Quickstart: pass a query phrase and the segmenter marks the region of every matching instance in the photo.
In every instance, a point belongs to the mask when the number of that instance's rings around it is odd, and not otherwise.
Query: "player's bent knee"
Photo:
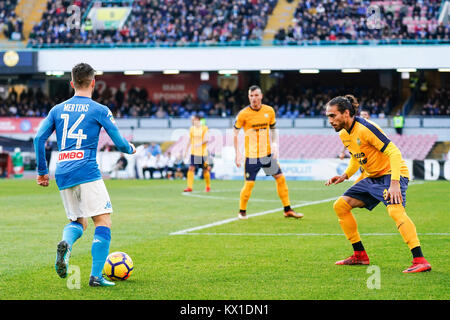
[[[404,219],[405,218],[407,218],[406,212],[404,208],[401,204],[393,204],[395,205],[391,205],[387,206],[387,210],[389,214],[389,215],[393,220],[397,222]]]
[[[110,228],[111,228],[112,224],[110,213],[107,213],[96,216],[93,216],[92,218],[96,227],[100,226],[104,226]]]
[[[342,197],[340,197],[334,202],[333,207],[334,210],[338,216],[344,214],[348,212],[352,209],[352,206]]]
[[[342,200],[352,208],[363,208],[365,205],[366,204],[362,201],[358,199],[353,198],[348,196],[341,196]]]
[[[254,186],[255,182],[253,181],[246,181],[243,188],[242,187],[241,193],[241,197],[250,197],[250,194]]]

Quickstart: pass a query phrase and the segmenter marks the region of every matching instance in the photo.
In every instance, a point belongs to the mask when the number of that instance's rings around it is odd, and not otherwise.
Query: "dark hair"
[[[349,110],[350,114],[350,116],[354,116],[357,112],[358,110],[359,104],[357,100],[353,95],[349,94],[348,94],[344,96],[338,96],[330,100],[327,104],[327,106],[337,106],[338,110],[342,113],[346,111],[344,110]]]
[[[95,71],[89,64],[85,63],[80,63],[76,65],[75,65],[72,70],[72,79],[75,88],[86,88],[89,86],[95,75]]]
[[[260,90],[262,92],[261,88],[257,85],[253,85],[249,87],[249,91],[252,92],[256,90]]]

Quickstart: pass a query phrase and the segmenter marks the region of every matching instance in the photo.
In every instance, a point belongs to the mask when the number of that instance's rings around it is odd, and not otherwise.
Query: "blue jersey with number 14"
[[[47,174],[48,170],[45,158],[45,142],[52,133],[56,131],[59,154],[55,174],[55,179],[60,191],[80,184],[98,180],[102,178],[96,159],[100,130],[104,128],[118,149],[122,152],[131,154],[133,149],[126,139],[120,134],[110,110],[105,106],[98,103],[87,97],[75,96],[70,99],[52,108],[41,124],[34,141],[38,174],[43,175]]]

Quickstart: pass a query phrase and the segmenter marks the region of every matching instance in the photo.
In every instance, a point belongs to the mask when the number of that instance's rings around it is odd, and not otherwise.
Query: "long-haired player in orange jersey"
[[[409,180],[409,171],[399,149],[388,138],[377,124],[356,115],[359,104],[353,95],[335,97],[326,104],[326,115],[330,123],[339,135],[344,145],[349,151],[351,155],[349,166],[341,176],[334,176],[327,181],[326,185],[338,184],[350,178],[361,166],[364,170],[363,178],[351,187],[335,202],[333,207],[338,217],[339,222],[343,231],[353,247],[354,254],[346,259],[336,262],[337,265],[348,265],[369,264],[369,258],[362,243],[355,219],[351,211],[354,208],[365,208],[372,211],[380,202],[384,203],[390,216],[395,222],[398,230],[411,251],[413,258],[413,265],[402,272],[409,273],[431,271],[431,266],[423,256],[420,244],[414,224],[405,212],[406,198],[406,192]]]

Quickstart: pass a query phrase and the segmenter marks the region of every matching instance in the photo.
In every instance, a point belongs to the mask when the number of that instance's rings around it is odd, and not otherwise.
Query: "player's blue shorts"
[[[194,166],[198,168],[206,168],[209,166],[208,161],[208,156],[200,156],[192,155],[191,153],[190,164],[192,166]]]
[[[391,179],[391,175],[386,175],[376,178],[366,178],[362,180],[355,184],[344,193],[344,196],[346,196],[360,200],[364,202],[366,209],[371,210],[377,206],[379,202],[383,202],[386,206],[391,204],[389,197],[388,190],[390,186]],[[404,208],[406,205],[406,191],[409,183],[409,179],[401,176],[400,179],[400,187],[403,201],[402,204]]]
[[[267,176],[281,174],[282,172],[277,160],[272,158],[272,155],[267,155],[269,156],[258,158],[245,158],[245,180],[251,181],[255,180],[258,173],[261,168],[263,169]]]

